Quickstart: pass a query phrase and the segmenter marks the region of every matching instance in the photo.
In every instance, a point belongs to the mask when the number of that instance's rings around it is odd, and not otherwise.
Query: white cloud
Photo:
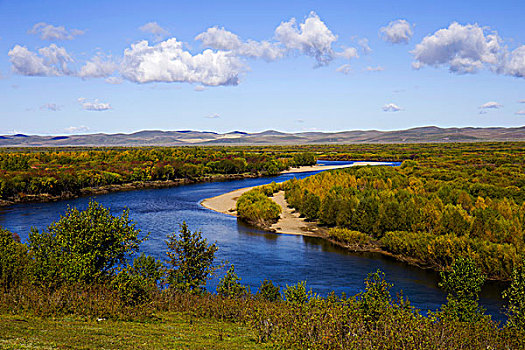
[[[514,114],[519,115],[525,115],[525,110],[521,110],[519,111],[518,111]]]
[[[50,24],[43,22],[39,22],[33,26],[33,28],[28,32],[31,34],[39,35],[42,40],[56,41],[61,40],[72,40],[76,36],[84,34],[85,32],[81,30],[76,29],[68,30],[63,26],[54,26]]]
[[[476,24],[472,25],[461,25],[454,21],[448,28],[439,30],[423,39],[411,52],[414,56],[415,60],[413,67],[418,69],[426,65],[435,67],[442,66],[448,66],[451,72],[460,73],[473,73],[487,65],[493,67],[497,66],[501,56],[502,47],[500,44],[501,39],[495,32],[485,33],[485,29]]]
[[[121,77],[117,77],[113,76],[105,79],[106,82],[110,84],[116,85],[121,84],[123,83],[123,79]]]
[[[411,38],[413,34],[412,27],[408,21],[402,19],[398,19],[389,23],[387,26],[380,28],[380,35],[384,41],[389,42],[393,44],[408,43]]]
[[[352,47],[347,47],[349,48],[344,48],[343,51],[335,53],[335,56],[344,58],[350,60],[354,58],[358,58],[359,56],[357,52],[357,49]]]
[[[402,108],[397,105],[393,103],[388,103],[382,107],[383,111],[388,112],[397,112],[402,110]]]
[[[82,125],[83,126],[71,126],[64,129],[64,132],[71,134],[84,133],[90,130],[90,128]]]
[[[525,78],[525,45],[522,45],[509,53],[505,53],[504,58],[498,70],[498,72],[511,76]]]
[[[366,38],[362,38],[357,41],[358,44],[361,48],[364,54],[366,55],[370,54],[373,50],[370,47],[368,43],[369,43],[369,40]]]
[[[304,22],[297,25],[295,17],[287,22],[283,22],[276,28],[275,33],[277,40],[289,50],[296,50],[304,54],[315,58],[319,66],[326,65],[333,60],[334,53],[331,45],[337,40],[337,36],[333,34],[315,12],[311,12]]]
[[[206,116],[206,118],[211,119],[219,119],[220,117],[220,115],[218,114],[214,114]]]
[[[58,76],[71,74],[71,71],[68,66],[68,63],[73,62],[72,58],[63,47],[59,47],[53,43],[50,46],[39,49],[38,53],[33,52],[22,46],[17,45],[7,53],[13,66],[13,69],[16,73],[29,76]]]
[[[78,101],[81,105],[84,110],[93,111],[103,111],[107,110],[112,109],[111,105],[108,103],[99,102],[97,98],[92,102],[86,100],[88,99],[84,98],[78,98]]]
[[[160,41],[170,35],[169,31],[163,28],[156,22],[150,22],[138,28],[143,32],[145,32],[149,33],[154,34],[155,38],[156,41]]]
[[[518,103],[525,103],[525,99],[521,99],[523,100],[518,101]]]
[[[246,69],[239,58],[226,51],[213,51],[208,49],[198,54],[194,55],[183,49],[183,44],[172,38],[151,47],[147,41],[138,42],[125,50],[120,72],[124,78],[137,83],[160,82],[179,82],[198,83],[209,86],[230,85],[237,85],[239,81],[239,75]]]
[[[338,72],[342,73],[346,75],[352,72],[352,68],[350,64],[344,64],[340,66],[335,70]]]
[[[106,59],[98,55],[92,58],[91,60],[86,62],[84,66],[82,66],[78,74],[79,77],[84,78],[102,78],[110,76],[119,66],[113,62],[109,59]]]
[[[384,67],[380,66],[373,67],[371,66],[367,66],[365,70],[369,72],[377,72],[384,71]]]
[[[62,108],[62,106],[60,106],[54,103],[48,103],[46,104],[41,106],[40,109],[41,110],[58,111],[60,111]]]
[[[498,109],[502,107],[503,107],[503,105],[497,102],[491,101],[485,103],[480,106],[479,105],[479,109]]]
[[[260,42],[252,40],[243,41],[235,34],[222,28],[215,27],[207,28],[207,31],[200,34],[195,37],[195,40],[202,41],[203,46],[206,47],[218,50],[226,50],[230,51],[236,55],[252,58],[261,58],[267,61],[273,61],[282,58],[287,51],[277,43],[273,43],[268,41],[262,41]]]

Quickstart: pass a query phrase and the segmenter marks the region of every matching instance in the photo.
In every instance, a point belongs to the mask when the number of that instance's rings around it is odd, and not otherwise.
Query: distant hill
[[[197,145],[280,145],[303,144],[338,144],[361,143],[418,143],[441,142],[472,142],[495,141],[525,141],[525,127],[507,128],[500,127],[484,128],[467,127],[463,128],[441,128],[432,126],[394,131],[360,130],[336,132],[312,132],[286,133],[272,130],[256,133],[249,133],[237,131],[222,134],[213,132],[185,130],[173,131],[147,130],[129,134],[103,134],[105,133],[65,136],[61,135],[53,136],[25,135],[20,134],[0,136],[0,147],[44,147],[67,146],[174,146]]]

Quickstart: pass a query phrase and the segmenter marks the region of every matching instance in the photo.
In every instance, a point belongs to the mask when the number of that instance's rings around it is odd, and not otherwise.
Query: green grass
[[[27,316],[0,315],[0,349],[229,349],[269,349],[267,344],[257,344],[255,335],[248,327],[228,322],[223,322],[205,318],[198,318],[179,313],[160,313],[155,321],[147,322],[132,322],[105,320],[100,322],[72,317],[54,318],[42,318]]]

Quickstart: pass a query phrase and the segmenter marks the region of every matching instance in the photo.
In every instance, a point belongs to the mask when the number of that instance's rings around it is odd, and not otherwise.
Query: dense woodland
[[[315,164],[316,159],[312,153],[267,151],[218,147],[213,148],[195,147],[180,147],[176,148],[60,149],[49,150],[27,149],[6,149],[0,152],[0,199],[9,200],[31,199],[31,196],[48,195],[53,196],[78,195],[81,189],[138,182],[165,181],[184,179],[196,181],[219,174],[223,175],[236,174],[274,175],[290,167]]]
[[[350,244],[367,244],[373,241],[387,251],[441,270],[450,266],[458,256],[470,256],[491,279],[508,279],[514,267],[525,254],[525,144],[502,144],[442,145],[417,146],[419,153],[410,155],[411,160],[405,160],[400,167],[358,167],[321,173],[299,181],[293,180],[284,184],[288,203],[310,220],[316,220],[324,226],[341,228],[331,232],[331,238]],[[331,159],[356,159],[356,154],[343,152],[330,155]],[[398,153],[408,156],[414,146],[399,146]],[[392,146],[385,146],[380,159],[388,158],[388,153],[397,149]]]

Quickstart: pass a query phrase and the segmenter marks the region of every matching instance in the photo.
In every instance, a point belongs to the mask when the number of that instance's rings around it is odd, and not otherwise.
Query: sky
[[[143,130],[201,130],[223,132],[237,130],[255,132],[272,129],[286,132],[364,130],[394,130],[433,125],[441,127],[516,127],[525,125],[525,2],[521,0],[481,1],[464,0],[424,1],[337,1],[225,1],[106,1],[12,1],[0,0],[0,134],[45,134],[127,133]]]

